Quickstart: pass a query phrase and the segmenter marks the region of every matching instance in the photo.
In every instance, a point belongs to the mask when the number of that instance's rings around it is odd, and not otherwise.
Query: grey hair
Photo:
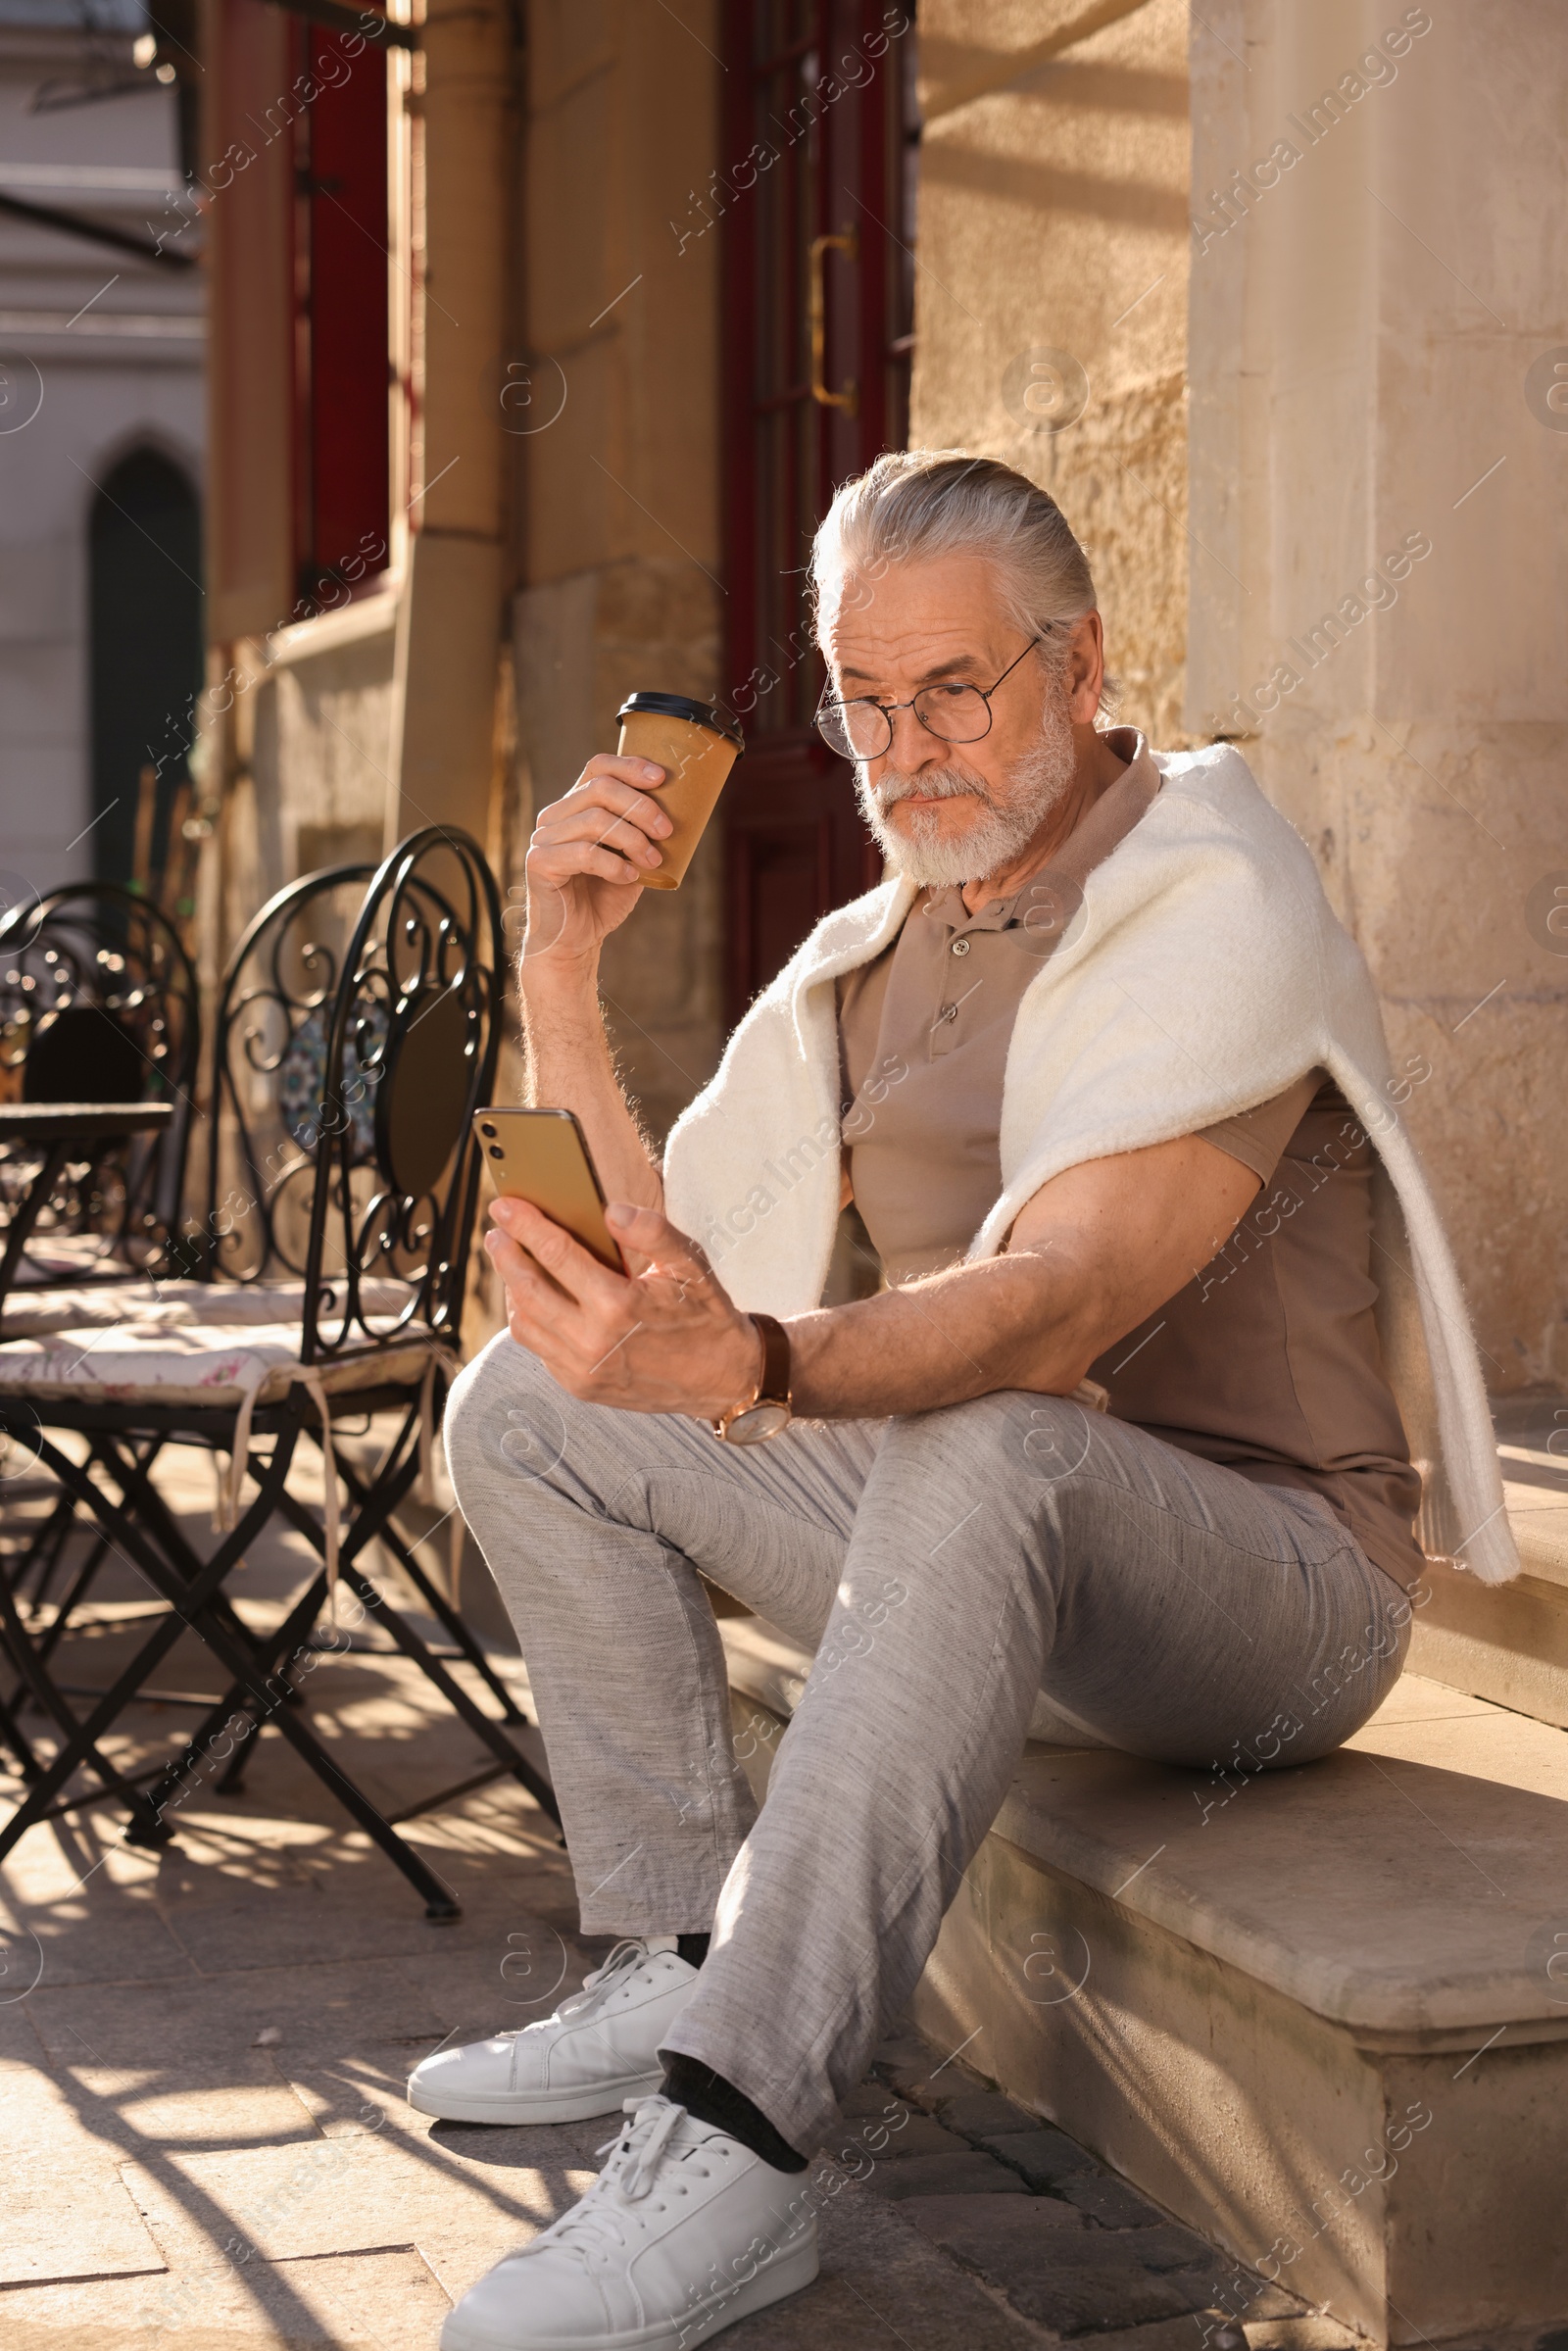
[[[1007,614],[1025,635],[1042,637],[1040,652],[1051,673],[1062,676],[1070,627],[1099,605],[1087,555],[1054,500],[1026,477],[999,462],[955,451],[883,452],[863,474],[841,485],[814,537],[811,579],[818,643],[836,587],[850,574],[874,583],[892,564],[954,553],[973,553],[991,559],[997,569]],[[1102,708],[1113,699],[1109,681]]]

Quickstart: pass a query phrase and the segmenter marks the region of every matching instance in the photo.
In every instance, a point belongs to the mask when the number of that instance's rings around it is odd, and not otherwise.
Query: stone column
[[[513,23],[499,0],[428,0],[422,31],[422,86],[414,93],[422,127],[422,239],[416,334],[422,345],[416,528],[412,531],[397,628],[392,703],[393,764],[386,791],[385,845],[427,823],[456,823],[485,843],[492,793],[499,649],[504,632],[506,447],[502,407],[513,144],[514,138]]]
[[[1407,1111],[1434,1180],[1471,1298],[1490,1381],[1500,1391],[1568,1379],[1568,1230],[1563,1213],[1568,1109],[1559,1078],[1568,994],[1568,857],[1564,824],[1568,712],[1563,618],[1568,576],[1568,230],[1557,203],[1568,55],[1554,0],[1471,0],[1463,9],[1359,5],[1356,0],[1220,0],[1193,20],[1192,552],[1187,723],[1194,735],[1237,737],[1266,789],[1311,844],[1334,902],[1365,951],[1381,991],[1395,1057],[1424,1072]]]
[[[720,690],[717,295],[718,232],[681,239],[691,186],[705,185],[716,155],[717,10],[707,0],[673,20],[659,10],[583,11],[568,0],[534,0],[528,11],[529,87],[525,212],[526,324],[510,364],[507,425],[521,456],[521,588],[514,606],[518,746],[524,785],[513,829],[511,886],[516,892],[532,808],[565,792],[591,752],[615,748],[617,707],[628,691],[653,688],[710,699]],[[606,951],[602,980],[612,1036],[625,1079],[652,1131],[661,1136],[715,1067],[721,1036],[718,986],[720,843],[713,827],[678,893],[647,893]]]
[[[1012,465],[1053,494],[1088,548],[1105,619],[1110,664],[1123,683],[1123,714],[1167,749],[1181,746],[1188,568],[1186,419],[1188,107],[1186,0],[998,10],[991,0],[921,0],[919,34],[922,111],[911,446],[966,448]]]

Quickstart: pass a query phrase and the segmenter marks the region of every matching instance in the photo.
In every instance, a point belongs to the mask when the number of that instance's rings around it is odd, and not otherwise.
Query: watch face
[[[792,1417],[790,1407],[783,1402],[764,1400],[737,1413],[727,1426],[726,1437],[730,1443],[751,1444],[763,1442],[775,1436],[788,1426]]]

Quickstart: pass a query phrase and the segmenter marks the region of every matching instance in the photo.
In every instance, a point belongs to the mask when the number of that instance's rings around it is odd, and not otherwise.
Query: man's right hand
[[[573,788],[538,815],[525,862],[528,902],[522,958],[539,966],[530,977],[544,977],[548,962],[564,971],[594,965],[602,941],[624,921],[640,898],[643,881],[662,860],[655,842],[671,832],[670,820],[647,788],[664,780],[663,767],[638,758],[600,754],[590,759]]]

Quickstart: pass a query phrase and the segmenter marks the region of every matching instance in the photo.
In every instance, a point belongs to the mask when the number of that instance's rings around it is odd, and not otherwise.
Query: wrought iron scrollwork
[[[279,893],[260,910],[232,954],[217,1023],[213,1124],[210,1138],[207,1213],[198,1246],[213,1278],[248,1283],[304,1276],[325,1085],[326,1053],[347,946],[374,867],[361,862],[321,869]]]
[[[54,1278],[86,1279],[137,1265],[157,1270],[178,1235],[184,1162],[194,1109],[200,1051],[198,983],[178,933],[156,906],[121,884],[82,882],[13,906],[0,922],[0,1099],[37,1102],[169,1101],[175,1113],[168,1129],[154,1137],[121,1139],[82,1150],[66,1162],[28,1239],[27,1257]],[[39,1165],[36,1151],[17,1144],[0,1158],[0,1228],[28,1192]]]
[[[499,1050],[505,956],[499,900],[483,856],[466,836],[435,827],[407,840],[379,869],[341,866],[308,878],[264,907],[235,955],[218,1030],[218,1114],[209,1192],[210,1269],[215,1278],[256,1282],[290,1276],[306,1281],[305,1362],[393,1343],[403,1330],[455,1338],[461,1317],[465,1255],[477,1197],[477,1163],[470,1146],[470,1113],[489,1098]]]
[[[472,1223],[477,1174],[468,1122],[493,1083],[504,984],[504,949],[499,901],[489,867],[467,838],[434,827],[404,844],[377,877],[352,944],[334,1017],[323,1098],[322,1167],[331,1180],[317,1185],[312,1231],[312,1270],[344,1278],[343,1313],[317,1334],[322,1356],[389,1333],[388,1319],[367,1304],[367,1284],[377,1276],[408,1284],[408,1303],[399,1321],[455,1338],[462,1311],[463,1266],[456,1260]],[[374,1189],[356,1153],[356,1090],[363,1084],[372,1102]]]

